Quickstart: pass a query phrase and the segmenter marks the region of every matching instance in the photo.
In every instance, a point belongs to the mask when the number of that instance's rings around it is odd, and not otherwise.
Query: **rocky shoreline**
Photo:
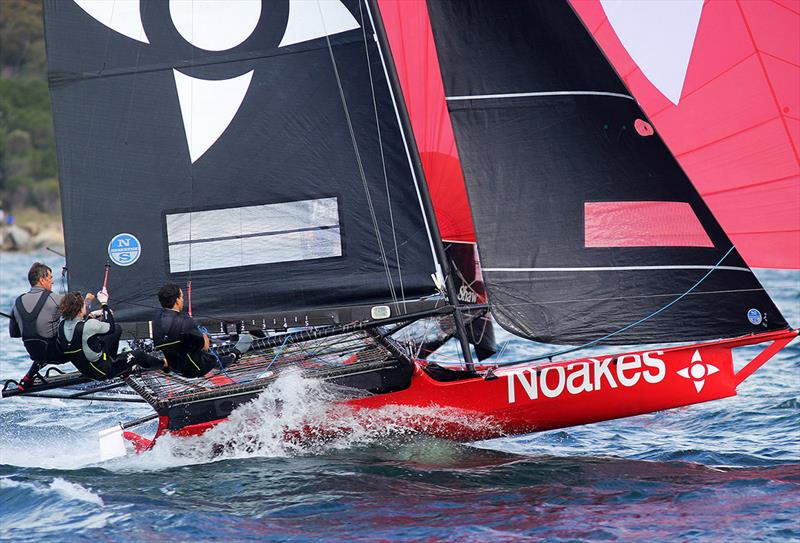
[[[59,223],[54,222],[50,223],[36,223],[6,224],[0,225],[0,251],[18,251],[22,252],[48,248],[63,253],[64,245],[63,226]]]

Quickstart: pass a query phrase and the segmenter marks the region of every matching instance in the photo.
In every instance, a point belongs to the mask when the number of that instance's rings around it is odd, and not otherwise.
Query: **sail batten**
[[[553,267],[545,268],[541,267],[535,268],[495,267],[482,268],[482,271],[489,272],[557,272],[606,271],[631,271],[638,270],[642,271],[653,270],[717,270],[738,271],[753,274],[752,270],[746,267],[724,266],[698,265],[683,265],[679,266],[667,265],[659,265],[657,266],[618,266],[596,267]]]
[[[448,101],[469,100],[497,99],[504,98],[517,98],[543,96],[584,95],[609,96],[633,100],[632,96],[626,94],[601,91],[590,91],[557,91],[535,92],[507,93],[477,95],[457,96],[448,96],[444,99]]]

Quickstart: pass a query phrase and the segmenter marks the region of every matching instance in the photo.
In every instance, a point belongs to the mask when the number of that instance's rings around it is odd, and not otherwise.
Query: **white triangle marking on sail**
[[[702,359],[699,350],[696,350],[693,355],[691,361],[693,363],[700,361],[702,361]]]
[[[149,44],[149,40],[144,29],[140,13],[140,0],[117,0],[113,1],[103,0],[74,0],[76,4],[88,14],[99,22],[111,29],[137,41]]]
[[[677,371],[677,374],[685,378],[689,378],[690,377],[689,373],[689,369],[688,367]]]
[[[694,381],[694,385],[698,393],[701,391],[704,386],[704,380],[699,380],[701,381]]]
[[[282,47],[359,28],[360,26],[348,9],[338,0],[289,0],[289,14],[285,32],[278,47]]]
[[[601,4],[612,26],[623,45],[643,73],[654,86],[676,106],[679,102],[703,6],[703,0],[652,0],[637,2],[626,0],[601,0]]]
[[[260,0],[170,0],[169,5],[170,16],[175,27],[182,37],[196,47],[210,51],[223,51],[237,46],[243,42],[253,33],[260,19],[262,6]]]
[[[711,375],[720,371],[716,366],[710,364],[706,364],[706,367],[707,375]]]
[[[216,142],[232,121],[243,101],[252,79],[253,70],[238,77],[225,80],[207,80],[190,77],[176,70],[173,70],[189,150],[192,164],[198,159]]]

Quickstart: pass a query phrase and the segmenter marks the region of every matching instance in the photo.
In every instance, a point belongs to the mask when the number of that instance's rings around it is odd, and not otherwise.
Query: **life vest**
[[[154,339],[154,347],[162,352],[167,360],[170,369],[181,375],[189,377],[195,377],[203,375],[209,371],[204,366],[202,350],[188,349],[185,341],[181,338],[180,329],[181,320],[176,312],[165,332],[161,325],[164,320],[159,316],[158,331],[162,333]]]
[[[44,338],[37,333],[37,319],[47,301],[50,292],[44,289],[39,299],[34,307],[30,312],[26,311],[22,299],[22,295],[18,297],[15,302],[15,309],[18,317],[21,321],[21,330],[23,343],[32,360],[38,362],[48,362],[49,347],[55,338]]]
[[[72,363],[81,374],[96,380],[104,380],[108,378],[108,369],[109,365],[106,353],[102,352],[99,360],[95,361],[91,361],[86,358],[82,345],[83,331],[85,324],[85,320],[76,324],[71,340],[66,339],[65,327],[66,321],[62,320],[58,328],[57,343],[60,350],[66,360]]]

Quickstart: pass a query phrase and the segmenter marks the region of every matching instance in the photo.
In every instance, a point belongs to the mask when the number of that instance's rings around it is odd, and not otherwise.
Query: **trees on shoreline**
[[[37,0],[3,0],[0,12],[0,202],[0,207],[9,211],[31,206],[45,213],[58,213],[59,203],[56,159],[52,120],[46,77],[46,68],[41,3]]]

